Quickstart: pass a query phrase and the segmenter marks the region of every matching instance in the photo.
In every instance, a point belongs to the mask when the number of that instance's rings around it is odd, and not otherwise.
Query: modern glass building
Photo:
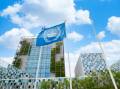
[[[76,65],[75,69],[75,73],[76,77],[87,75],[89,75],[93,73],[93,72],[97,72],[98,73],[102,71],[103,72],[105,72],[107,67],[106,66],[105,60],[102,53],[84,53],[86,54],[81,54]]]
[[[64,48],[63,43],[62,41],[48,45],[44,46],[36,46],[36,38],[24,38],[20,43],[19,49],[17,51],[15,56],[15,60],[13,61],[13,65],[8,65],[8,67],[2,67],[0,64],[0,89],[35,89],[33,88],[40,89],[48,89],[46,88],[41,88],[45,86],[44,85],[45,81],[46,81],[52,84],[52,78],[56,84],[57,87],[57,82],[60,81],[64,80],[64,78],[62,79],[59,77],[65,77],[64,52]],[[36,81],[36,74],[38,74],[37,77],[37,84]],[[0,61],[1,65],[2,63],[2,61]],[[56,86],[51,86],[51,87],[55,87]],[[6,63],[3,64],[6,65]],[[36,84],[36,88],[35,86]],[[59,78],[56,78],[57,77]]]
[[[35,78],[36,77],[36,73],[38,73],[38,77],[40,78],[57,77],[65,77],[64,56],[64,46],[63,41],[62,41],[48,45],[42,46],[36,46],[36,38],[24,38],[20,43],[21,45],[19,49],[16,54],[15,61],[13,63],[14,66],[25,71],[31,75]],[[39,69],[38,67],[39,65]]]

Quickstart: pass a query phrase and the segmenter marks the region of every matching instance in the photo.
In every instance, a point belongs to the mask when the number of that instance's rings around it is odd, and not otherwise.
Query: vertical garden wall
[[[24,40],[20,41],[20,48],[16,53],[15,57],[14,58],[15,60],[13,62],[13,66],[20,69],[22,64],[22,61],[21,56],[28,55],[29,55],[29,54],[31,47],[30,42],[27,41],[27,40]]]
[[[63,47],[63,42],[57,42],[55,47],[51,49],[51,62],[50,69],[51,73],[54,73],[55,75],[55,77],[65,77],[65,69],[64,58],[64,51],[60,48]],[[59,54],[63,54],[59,59],[56,59],[56,55]]]

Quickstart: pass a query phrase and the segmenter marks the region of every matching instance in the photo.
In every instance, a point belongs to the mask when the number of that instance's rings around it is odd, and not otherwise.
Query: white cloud
[[[0,43],[1,47],[2,45],[9,49],[11,49],[15,51],[16,50],[20,40],[21,40],[22,37],[33,36],[33,34],[32,34],[27,30],[23,28],[14,28],[6,32],[2,35],[0,37]],[[8,64],[11,64],[14,59],[13,57],[0,57],[0,63],[4,62],[2,65],[3,67],[7,67]],[[7,53],[7,50],[6,51]]]
[[[5,67],[7,67],[10,63],[11,65],[14,59],[13,57],[0,57],[0,66]]]
[[[113,16],[108,19],[107,27],[110,32],[119,36],[120,36],[120,17]]]
[[[102,31],[98,33],[97,37],[100,41],[101,40],[105,37],[105,31]]]
[[[56,24],[60,22],[62,22],[66,20],[67,20],[68,23],[72,23],[87,24],[91,24],[90,13],[88,10],[82,10],[82,9],[77,11],[74,6],[75,5],[74,0],[25,0],[23,4],[20,5],[16,4],[12,6],[10,6],[4,10],[3,9],[2,16],[4,16],[9,15],[12,22],[21,26],[22,27],[29,29],[41,26],[50,24],[53,23],[51,24]],[[23,14],[22,16],[18,14],[18,12]]]
[[[0,44],[1,44],[7,47],[7,48],[16,49],[18,45],[21,38],[27,36],[33,36],[29,31],[23,28],[19,29],[18,28],[14,28],[12,29],[9,31],[8,31],[2,35],[0,37]]]
[[[14,4],[13,6],[9,6],[5,9],[3,11],[1,15],[1,16],[5,16],[10,15],[10,16],[14,15],[20,11],[21,7],[21,5],[19,4]]]
[[[70,33],[67,35],[68,40],[69,39],[75,41],[80,41],[84,38],[83,35],[80,34],[74,31]]]
[[[76,12],[76,14],[75,19],[76,23],[83,24],[91,24],[92,22],[90,18],[90,12],[87,10],[80,10]]]

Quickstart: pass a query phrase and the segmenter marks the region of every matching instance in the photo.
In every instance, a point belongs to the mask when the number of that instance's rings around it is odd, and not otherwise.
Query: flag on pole
[[[65,24],[66,23],[61,23],[61,24],[48,28],[43,28],[43,30],[41,31],[37,37],[36,44],[36,46],[42,46],[50,44],[56,42],[61,41],[66,37]]]

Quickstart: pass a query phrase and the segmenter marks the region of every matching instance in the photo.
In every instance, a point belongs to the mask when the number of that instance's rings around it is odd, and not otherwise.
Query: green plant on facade
[[[50,71],[53,73],[55,73],[55,49],[54,47],[51,51],[51,60]]]
[[[60,53],[60,48],[62,44],[63,46],[63,42],[58,42],[57,41],[56,46],[55,48],[52,48],[51,53],[51,60],[50,71],[55,74],[56,77],[64,77],[65,75],[64,62],[64,58],[62,58],[58,61],[55,60],[55,58],[56,54]]]
[[[19,55],[27,55],[30,49],[30,43],[25,40],[24,40],[20,42],[21,46],[20,50]]]
[[[29,54],[31,47],[30,43],[25,40],[21,41],[20,44],[21,46],[19,51],[17,53],[16,51],[16,56],[14,58],[15,60],[13,62],[13,66],[20,69],[22,64],[22,60],[21,60],[20,56],[25,55],[29,55]]]
[[[22,60],[20,58],[16,57],[15,56],[15,60],[13,62],[13,66],[19,69],[21,68]]]
[[[61,60],[57,62],[56,62],[55,66],[56,65],[55,67],[56,71],[55,69],[56,77],[64,77],[65,75],[64,67],[65,69],[64,65],[64,61],[62,57]]]

